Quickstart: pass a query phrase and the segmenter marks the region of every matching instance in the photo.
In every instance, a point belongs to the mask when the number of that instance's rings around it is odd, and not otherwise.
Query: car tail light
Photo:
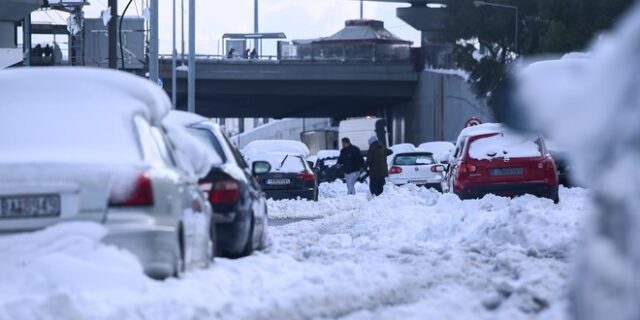
[[[211,204],[216,205],[224,205],[233,204],[237,202],[240,197],[240,189],[239,185],[236,181],[232,180],[221,180],[213,183],[210,191],[209,192],[209,200]],[[203,186],[203,184],[200,185]]]
[[[472,173],[477,171],[477,167],[471,164],[464,163],[460,165],[460,171],[463,173]]]
[[[436,173],[441,173],[445,171],[444,167],[440,165],[434,165],[436,166],[431,166],[431,172]]]
[[[304,172],[297,175],[297,178],[304,181],[314,181],[316,180],[316,176],[312,173],[308,173]]]
[[[403,172],[402,168],[401,168],[397,166],[392,166],[389,171],[390,174],[401,174]]]
[[[119,207],[152,206],[154,198],[153,197],[153,191],[151,179],[147,173],[142,173],[136,180],[133,189],[129,195],[121,199],[112,196],[108,204],[113,207]]]

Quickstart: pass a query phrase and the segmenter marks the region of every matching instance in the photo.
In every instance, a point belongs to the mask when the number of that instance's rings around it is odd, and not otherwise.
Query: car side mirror
[[[445,172],[446,169],[444,165],[436,165],[432,167],[432,169],[435,173],[436,172],[440,173]]]
[[[271,171],[271,166],[268,162],[264,161],[257,161],[253,163],[252,168],[252,173],[255,177],[255,175],[259,175],[267,173]]]
[[[315,166],[314,162],[310,161],[307,161],[307,163],[310,168],[314,168]]]

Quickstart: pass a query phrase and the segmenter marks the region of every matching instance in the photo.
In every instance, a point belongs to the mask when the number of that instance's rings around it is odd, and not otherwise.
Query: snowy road
[[[370,201],[362,194],[353,197],[343,196],[344,186],[337,183],[322,186],[323,197],[319,203],[296,201],[270,202],[270,214],[276,224],[269,229],[273,244],[269,251],[236,261],[220,259],[210,269],[188,273],[185,278],[158,282],[143,277],[137,262],[128,253],[98,243],[102,230],[98,225],[75,224],[57,227],[39,233],[0,239],[0,319],[297,319],[322,318],[368,319],[564,319],[570,253],[577,243],[577,235],[588,205],[585,191],[580,189],[561,189],[562,202],[555,206],[551,201],[528,196],[512,200],[493,196],[473,201],[461,201],[455,197],[413,187],[388,188],[383,196]]]

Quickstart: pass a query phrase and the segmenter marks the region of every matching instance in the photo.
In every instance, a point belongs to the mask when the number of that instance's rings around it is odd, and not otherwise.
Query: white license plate
[[[35,218],[40,217],[55,217],[60,215],[61,208],[60,197],[59,195],[34,195],[32,196],[16,196],[0,197],[0,218],[22,218],[31,217]]]
[[[287,185],[291,183],[291,180],[289,179],[267,179],[266,182],[267,185]]]
[[[408,182],[411,184],[422,185],[429,183],[427,182],[429,181],[419,180],[412,180]]]

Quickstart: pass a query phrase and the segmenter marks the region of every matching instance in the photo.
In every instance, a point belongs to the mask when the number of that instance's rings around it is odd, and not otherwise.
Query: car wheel
[[[248,238],[243,251],[242,254],[243,257],[249,256],[253,253],[254,249],[253,242],[254,232],[255,218],[253,213],[251,213],[251,220]]]

